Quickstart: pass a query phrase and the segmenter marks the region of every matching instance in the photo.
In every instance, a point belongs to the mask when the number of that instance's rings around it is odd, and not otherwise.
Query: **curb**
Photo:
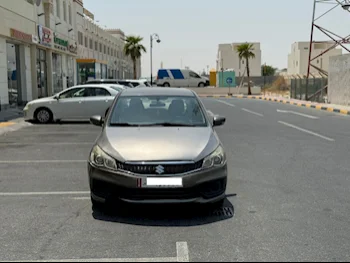
[[[317,105],[309,103],[301,103],[295,102],[285,99],[278,99],[268,98],[260,96],[256,96],[236,95],[229,96],[227,95],[199,95],[199,97],[210,98],[239,98],[252,99],[263,100],[281,103],[293,105],[301,107],[311,108],[315,109],[320,110],[348,115],[350,116],[350,110],[339,109],[331,107],[329,107],[321,105]]]

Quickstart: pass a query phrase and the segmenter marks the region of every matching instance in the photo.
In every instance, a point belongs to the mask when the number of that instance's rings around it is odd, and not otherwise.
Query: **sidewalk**
[[[23,111],[20,109],[16,108],[15,108],[8,109],[0,111],[0,123],[5,122],[7,122],[11,120],[23,117]]]
[[[230,96],[226,95],[212,95],[202,94],[204,95],[199,94],[200,97],[211,98],[238,98],[253,99],[271,101],[279,103],[289,104],[301,107],[313,108],[315,109],[344,114],[346,115],[350,115],[350,106],[347,106],[331,104],[319,103],[300,100],[294,99],[290,99],[283,96],[276,97],[274,96],[252,95],[253,96],[241,95],[234,95]]]

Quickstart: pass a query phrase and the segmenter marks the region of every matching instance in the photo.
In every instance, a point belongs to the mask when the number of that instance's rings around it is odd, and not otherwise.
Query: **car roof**
[[[188,89],[184,88],[178,88],[150,87],[144,87],[146,88],[142,88],[136,89],[138,88],[132,89],[128,89],[124,90],[121,94],[121,96],[182,96],[195,97],[195,96],[194,92]]]
[[[73,88],[82,88],[97,87],[102,87],[109,88],[111,84],[101,84],[97,83],[99,84],[95,83],[97,84],[90,83],[92,84],[78,85],[70,87],[70,89]],[[117,83],[116,85],[118,85]]]

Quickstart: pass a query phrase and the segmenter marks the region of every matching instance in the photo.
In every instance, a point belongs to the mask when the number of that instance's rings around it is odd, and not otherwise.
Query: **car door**
[[[202,79],[201,78],[199,75],[192,71],[190,71],[189,74],[189,87],[198,87],[198,86]]]
[[[88,92],[87,91],[88,96],[85,99],[85,105],[84,107],[86,111],[85,112],[85,118],[89,119],[90,117],[94,115],[105,116],[105,114],[107,110],[113,102],[114,98],[111,94],[106,88],[102,87],[91,87],[87,88]]]
[[[59,94],[57,102],[53,106],[52,104],[53,111],[57,119],[80,119],[84,112],[84,105],[86,89],[83,87],[77,87],[75,88],[71,88]]]

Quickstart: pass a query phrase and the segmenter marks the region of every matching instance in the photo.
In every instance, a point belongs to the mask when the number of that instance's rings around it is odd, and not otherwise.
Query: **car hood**
[[[47,97],[33,100],[29,102],[29,104],[33,104],[40,103],[49,102],[54,100],[53,97],[53,96],[51,97]]]
[[[106,127],[98,138],[97,143],[106,153],[121,161],[198,161],[210,154],[220,143],[217,135],[211,127],[149,127]]]

